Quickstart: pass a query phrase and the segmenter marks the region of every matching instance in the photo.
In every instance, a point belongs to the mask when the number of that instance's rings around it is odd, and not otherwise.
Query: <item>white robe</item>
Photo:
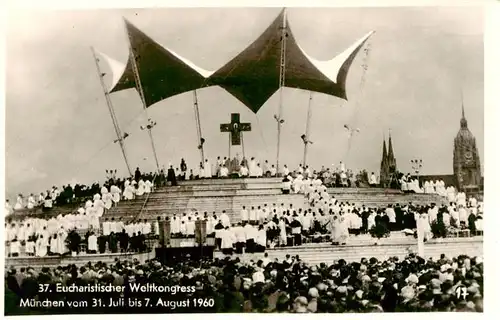
[[[229,217],[226,213],[222,213],[224,214],[221,214],[220,219],[224,227],[230,227],[230,221]]]
[[[256,177],[258,176],[258,172],[257,165],[255,160],[250,160],[249,165],[249,176],[252,177]]]
[[[16,203],[14,207],[14,210],[19,210],[23,208],[23,199],[20,195],[19,197],[18,195]]]
[[[223,249],[227,249],[232,248],[234,243],[236,239],[234,234],[231,230],[227,229],[229,230],[221,230],[220,234],[221,240],[222,238],[221,248]]]
[[[128,185],[125,189],[123,193],[123,195],[124,199],[128,200],[132,200],[134,197],[134,191],[135,193],[134,187],[133,187],[130,185]]]
[[[98,251],[98,248],[97,239],[96,235],[90,235],[88,238],[88,250],[93,251]]]
[[[209,161],[205,161],[204,166],[204,177],[207,178],[212,178],[212,169]]]
[[[38,238],[36,244],[36,256],[41,257],[43,257],[47,255],[47,253],[48,239],[44,237],[45,238]]]
[[[61,228],[58,232],[57,234],[58,236],[56,240],[57,240],[57,253],[62,254],[66,253],[68,250],[66,246],[67,232],[63,229]]]
[[[145,193],[145,184],[143,180],[141,180],[143,179],[139,180],[138,184],[138,188],[136,190],[136,195],[141,196]]]
[[[145,183],[145,193],[151,193],[152,191],[152,187],[153,185],[151,181],[147,180]]]

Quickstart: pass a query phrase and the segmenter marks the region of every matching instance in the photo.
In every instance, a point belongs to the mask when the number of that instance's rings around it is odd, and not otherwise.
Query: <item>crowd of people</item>
[[[305,170],[298,169],[283,177],[283,192],[303,194],[306,200],[302,206],[294,207],[290,204],[254,206],[243,207],[239,217],[232,215],[232,220],[226,212],[207,214],[194,210],[170,217],[171,229],[171,236],[189,238],[195,236],[195,221],[206,220],[207,235],[215,237],[219,248],[225,252],[247,252],[262,251],[266,248],[277,246],[297,245],[312,241],[330,241],[335,244],[346,244],[350,236],[369,233],[378,238],[389,235],[391,231],[401,231],[414,232],[418,225],[427,239],[434,237],[445,237],[450,230],[468,228],[474,234],[483,229],[482,220],[483,208],[482,203],[471,197],[467,200],[464,193],[458,193],[455,197],[451,197],[451,192],[446,195],[450,204],[439,206],[433,203],[427,206],[399,205],[380,207],[357,206],[348,202],[339,202],[327,192],[327,188],[320,176],[314,173],[310,174]],[[9,221],[6,225],[8,251],[13,257],[24,251],[30,255],[61,254],[68,252],[65,243],[69,233],[76,230],[84,231],[88,252],[103,252],[107,246],[110,251],[114,252],[118,250],[116,243],[121,243],[120,248],[127,250],[128,238],[144,238],[152,233],[159,234],[159,221],[145,223],[149,227],[136,230],[135,223],[125,224],[121,221],[100,221],[104,212],[122,199],[129,200],[152,191],[154,178],[141,175],[138,168],[134,177],[140,183],[131,182],[127,179],[123,184],[123,193],[116,184],[112,184],[109,188],[105,185],[74,214],[62,215],[48,219],[38,218],[28,218],[17,222]],[[107,183],[114,183],[113,176],[110,176]]]
[[[482,312],[484,291],[483,264],[481,257],[461,256],[450,258],[443,255],[438,259],[425,260],[412,254],[403,259],[395,257],[380,261],[375,258],[364,258],[357,262],[336,261],[317,265],[309,265],[296,256],[287,255],[284,260],[270,259],[266,254],[258,261],[243,262],[236,258],[215,259],[210,261],[193,261],[162,263],[153,259],[142,264],[137,261],[123,261],[117,260],[113,263],[91,263],[79,268],[74,265],[60,266],[54,269],[44,268],[40,271],[28,268],[6,270],[5,281],[5,306],[6,314],[26,313],[27,308],[20,307],[20,299],[34,299],[40,301],[45,299],[65,301],[88,301],[87,307],[75,308],[42,308],[30,311],[52,313],[112,313],[219,312],[336,313],[357,312],[449,312],[453,311]],[[96,284],[103,285],[124,286],[124,293],[89,293],[55,290],[56,286],[68,287],[73,285],[86,286]],[[130,290],[135,285],[154,285],[170,287],[181,286],[193,289],[175,292],[144,292]],[[110,298],[121,298],[130,301],[147,298],[152,304],[140,307],[125,305],[113,308],[107,305]],[[200,306],[181,304],[186,300],[193,301],[198,298],[211,300],[206,305]],[[174,301],[166,307],[157,303],[164,300]],[[38,287],[46,285],[49,290],[40,291]],[[100,300],[103,304],[95,305]]]
[[[89,206],[85,209],[80,208],[76,214],[61,215],[47,219],[35,217],[30,217],[20,220],[9,220],[5,223],[6,245],[6,252],[10,257],[29,256],[42,257],[75,253],[79,254],[82,250],[90,254],[94,253],[117,252],[143,252],[147,250],[145,246],[146,236],[159,234],[159,227],[157,222],[137,221],[130,221],[124,222],[120,217],[116,222],[114,218],[101,220],[102,211],[95,212],[93,206]]]

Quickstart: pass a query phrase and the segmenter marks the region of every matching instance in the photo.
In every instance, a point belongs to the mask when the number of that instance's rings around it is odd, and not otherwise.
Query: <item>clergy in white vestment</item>
[[[211,165],[208,159],[205,159],[205,162],[203,167],[204,171],[204,177],[207,178],[212,178],[212,170]]]
[[[128,180],[126,180],[124,184],[123,198],[126,200],[132,200],[134,196],[134,191],[135,191],[133,187],[131,186],[131,182]]]
[[[138,183],[138,186],[136,190],[136,195],[141,196],[145,193],[145,184],[143,180],[141,178]]]
[[[102,224],[102,233],[105,237],[106,236],[110,235],[111,231],[110,221],[109,223],[108,218],[106,218],[104,222]]]
[[[108,190],[106,186],[102,186],[101,189],[100,194],[103,195],[108,193]]]
[[[10,256],[15,257],[19,256],[20,252],[20,241],[16,240],[18,239],[13,239],[10,243],[9,249],[10,253]]]
[[[102,200],[104,204],[104,208],[107,210],[111,209],[113,203],[112,198],[112,194],[110,193],[106,193],[102,195]]]
[[[42,235],[40,235],[36,242],[35,249],[37,258],[38,257],[43,257],[47,255],[48,243],[48,238],[47,238]]]
[[[260,163],[258,163],[256,169],[256,176],[259,177],[263,177],[263,170],[261,166],[260,167]]]
[[[373,187],[377,185],[377,178],[375,174],[374,173],[373,171],[372,174],[371,173],[369,184]]]
[[[285,246],[287,243],[287,238],[286,227],[285,218],[283,217],[281,218],[280,219],[278,224],[279,232],[279,245],[281,246]]]
[[[242,222],[248,222],[249,218],[249,213],[245,206],[243,206],[241,211],[240,212],[240,217]]]
[[[264,226],[260,225],[258,230],[256,234],[256,237],[255,241],[256,245],[255,251],[258,252],[264,252],[267,245],[267,237],[266,230],[262,227]]]
[[[23,208],[23,198],[21,194],[19,194],[17,198],[16,205],[15,203],[14,210],[19,210]]]
[[[249,176],[252,177],[257,177],[258,175],[257,165],[256,161],[254,157],[252,157],[249,163],[248,170],[249,168]]]
[[[35,199],[33,194],[30,194],[30,196],[28,198],[27,208],[29,209],[33,209],[35,206]]]
[[[220,219],[224,227],[229,227],[231,226],[229,216],[226,214],[225,209],[220,216]]]
[[[246,235],[243,225],[242,227],[242,223],[238,223],[237,226],[231,228],[231,230],[234,234],[235,238],[235,242],[234,244],[236,253],[239,254],[243,253],[243,249],[246,245]]]
[[[275,177],[277,173],[276,169],[274,165],[271,165],[270,172],[271,177]]]
[[[25,252],[28,256],[34,256],[35,252],[35,241],[31,240],[27,240],[29,241],[26,241]]]
[[[289,174],[290,173],[288,168],[286,164],[285,164],[283,168],[283,176],[288,176]]]
[[[223,178],[227,178],[229,174],[228,168],[227,168],[224,163],[220,168],[220,177]]]
[[[248,217],[250,224],[254,225],[256,224],[258,219],[257,214],[257,213],[254,206],[252,206],[250,212],[249,210],[249,215]]]
[[[146,180],[145,183],[145,193],[151,193],[153,188],[153,184],[150,180]]]
[[[180,232],[180,228],[181,222],[179,218],[174,214],[171,221],[171,234],[175,236],[179,236]]]
[[[190,216],[186,224],[186,235],[191,238],[195,236],[195,222]]]
[[[58,254],[58,243],[57,234],[55,234],[51,236],[50,241],[49,249],[52,254]]]
[[[10,203],[9,204],[9,200],[6,200],[5,207],[5,215],[8,215],[12,213],[13,211],[13,209]]]
[[[66,246],[66,241],[68,234],[62,225],[61,227],[57,233],[57,238],[56,253],[60,254],[62,255],[68,251],[67,247]]]
[[[97,253],[98,249],[98,246],[97,237],[93,231],[89,236],[88,239],[88,252],[92,254],[93,253]]]
[[[249,175],[249,171],[247,167],[242,165],[241,167],[240,165],[240,171],[239,173],[240,177],[247,177]]]
[[[221,239],[221,248],[223,253],[226,254],[232,254],[233,250],[233,245],[235,242],[235,236],[233,232],[228,228],[230,227],[225,227],[225,229],[221,230],[219,234],[219,235]]]
[[[121,189],[114,185],[112,185],[110,189],[110,192],[112,196],[112,199],[115,204],[119,202],[121,197]]]

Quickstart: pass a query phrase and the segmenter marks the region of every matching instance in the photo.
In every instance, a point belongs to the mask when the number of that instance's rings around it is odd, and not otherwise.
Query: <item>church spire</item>
[[[463,95],[462,97],[462,101],[461,105],[462,111],[462,117],[460,121],[460,125],[461,129],[467,129],[468,125],[467,126],[467,121],[465,117],[464,105],[463,100]]]
[[[387,150],[385,138],[384,136],[383,143],[383,147],[382,162],[386,162],[387,158]]]
[[[390,129],[389,131],[389,147],[388,158],[392,160],[393,158],[394,160],[394,154],[392,144],[392,139]]]

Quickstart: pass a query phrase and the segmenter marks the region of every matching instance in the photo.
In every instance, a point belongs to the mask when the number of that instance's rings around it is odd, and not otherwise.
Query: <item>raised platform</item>
[[[245,178],[243,179],[206,179],[186,181],[181,181],[178,186],[159,188],[148,195],[139,196],[133,200],[121,202],[106,213],[105,217],[123,218],[124,221],[132,218],[147,219],[152,220],[161,215],[171,216],[175,213],[180,214],[189,210],[197,210],[201,213],[207,212],[211,215],[214,211],[218,214],[225,210],[234,222],[240,221],[239,213],[242,207],[261,206],[265,204],[271,205],[275,203],[280,206],[282,202],[287,208],[291,204],[295,207],[302,207],[306,201],[302,194],[295,194],[283,195],[281,189],[282,185],[281,178]],[[376,206],[385,206],[398,203],[402,205],[410,203],[417,204],[441,203],[445,200],[438,195],[418,194],[404,194],[399,190],[376,188],[329,188],[328,193],[340,201],[353,203],[357,205]],[[77,205],[54,207],[50,212],[43,214],[47,216],[55,216],[76,211]],[[11,217],[17,219],[29,215],[41,216],[41,209],[37,209],[16,211]]]
[[[90,262],[94,264],[100,261],[106,263],[113,263],[116,258],[123,260],[132,260],[136,259],[142,263],[155,257],[155,253],[154,252],[138,253],[116,253],[94,254],[82,254],[75,256],[64,256],[62,257],[58,256],[36,257],[13,257],[5,258],[5,268],[7,269],[11,267],[17,268],[26,267],[31,267],[38,269],[45,267],[52,267],[63,266],[73,264],[77,266],[82,266]]]
[[[347,245],[341,246],[334,246],[328,243],[314,244],[305,244],[295,247],[280,247],[266,250],[269,259],[275,259],[284,260],[287,255],[294,256],[298,255],[302,261],[310,264],[331,263],[335,260],[343,259],[349,262],[358,262],[363,258],[369,258],[374,257],[381,261],[395,256],[401,259],[411,253],[418,254],[417,240],[410,237],[406,239],[389,238],[381,239],[376,246],[374,238],[369,241],[362,241],[356,240],[351,237]],[[425,243],[424,258],[438,258],[443,253],[449,257],[455,257],[463,254],[471,256],[483,256],[483,237],[473,237],[471,238],[433,239]],[[264,253],[254,253],[250,254],[237,255],[243,261],[258,260],[264,258]],[[214,258],[225,258],[224,254],[218,252],[214,254]]]

